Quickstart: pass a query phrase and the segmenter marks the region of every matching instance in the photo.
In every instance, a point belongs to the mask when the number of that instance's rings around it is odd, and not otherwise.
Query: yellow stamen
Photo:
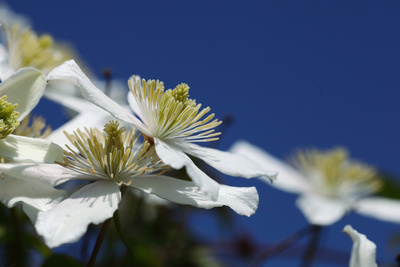
[[[79,152],[76,152],[68,146],[69,152],[65,152],[64,163],[67,167],[81,173],[90,174],[101,178],[113,180],[118,184],[130,184],[132,179],[136,176],[143,174],[158,174],[164,172],[167,167],[161,161],[157,156],[154,147],[147,142],[140,144],[138,139],[141,136],[134,131],[126,132],[123,127],[119,128],[119,123],[115,121],[111,121],[105,125],[104,130],[107,136],[103,136],[98,129],[85,129],[85,132],[78,130],[72,134],[64,133]]]
[[[343,148],[337,148],[330,151],[322,152],[316,150],[304,151],[299,151],[293,161],[294,165],[301,170],[305,177],[311,181],[315,186],[318,192],[327,196],[332,197],[343,195],[366,195],[377,192],[381,187],[382,183],[377,177],[375,169],[365,164],[349,159],[349,153]]]
[[[214,132],[216,127],[222,123],[217,119],[212,120],[215,114],[208,115],[205,119],[201,120],[203,116],[210,111],[210,108],[204,108],[200,112],[201,104],[196,104],[195,100],[189,99],[189,85],[182,83],[172,90],[171,89],[164,91],[164,86],[163,82],[152,80],[142,80],[142,85],[133,75],[129,81],[129,86],[132,93],[136,100],[141,111],[141,118],[149,129],[152,135],[147,138],[157,138],[167,140],[176,140],[192,142],[204,142],[218,140],[219,132]]]
[[[23,136],[38,138],[45,138],[50,135],[52,131],[50,126],[46,126],[45,120],[44,118],[39,116],[39,117],[34,116],[31,121],[31,114],[28,115],[28,116],[23,119],[20,123],[20,124],[13,132],[13,134]],[[32,123],[29,125],[30,121]]]
[[[46,73],[53,69],[55,67],[60,65],[65,61],[76,57],[72,49],[64,45],[57,44],[50,35],[46,34],[38,36],[35,32],[28,28],[22,28],[18,23],[5,28],[7,39],[7,44],[11,66],[16,70],[21,68],[30,66],[37,68]]]

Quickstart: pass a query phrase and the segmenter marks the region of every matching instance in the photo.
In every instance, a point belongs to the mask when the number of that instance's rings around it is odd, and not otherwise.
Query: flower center
[[[67,137],[79,152],[75,151],[68,146],[69,152],[64,152],[64,163],[59,164],[83,174],[90,174],[100,178],[112,180],[120,185],[125,184],[129,185],[134,177],[143,174],[150,174],[154,175],[163,173],[168,168],[158,158],[154,148],[146,140],[142,145],[138,140],[140,136],[136,131],[130,131],[126,132],[124,127],[119,128],[119,123],[115,121],[111,121],[104,126],[105,137],[97,128],[87,130],[86,128],[84,133],[79,129],[71,135],[65,132]]]
[[[7,35],[7,45],[9,52],[10,64],[14,70],[29,66],[37,68],[44,72],[48,72],[53,69],[53,68],[74,57],[72,50],[66,46],[56,44],[51,36],[47,34],[45,34],[38,36],[35,32],[28,28],[22,29],[20,25],[15,24],[10,27],[4,27]]]
[[[210,111],[210,107],[204,108],[200,112],[201,104],[196,104],[195,100],[189,99],[189,85],[182,83],[172,90],[171,89],[164,91],[164,86],[163,82],[151,80],[146,81],[143,79],[141,84],[133,75],[129,81],[129,86],[132,93],[141,112],[138,116],[148,128],[151,134],[148,138],[158,138],[167,141],[173,141],[204,142],[218,140],[219,132],[215,132],[215,127],[222,123],[217,119],[213,119],[215,114],[211,114],[204,118],[203,117]]]
[[[377,177],[376,171],[371,167],[365,164],[358,162],[349,159],[349,155],[346,149],[341,148],[337,148],[330,151],[324,152],[315,150],[298,152],[296,156],[293,160],[295,166],[302,171],[303,175],[313,183],[318,193],[322,194],[328,197],[347,197],[356,198],[378,192],[381,187],[381,182]]]
[[[0,100],[0,139],[4,139],[5,138],[14,131],[14,129],[18,127],[19,126],[19,122],[17,119],[19,114],[20,113],[15,111],[17,104],[12,104],[6,101],[7,96],[3,96]]]

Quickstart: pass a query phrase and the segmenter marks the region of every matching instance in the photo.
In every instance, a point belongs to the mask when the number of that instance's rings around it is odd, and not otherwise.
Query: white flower
[[[214,128],[221,123],[217,120],[213,120],[213,114],[203,118],[210,108],[200,109],[201,105],[196,105],[195,101],[188,98],[188,87],[184,84],[172,90],[165,91],[162,82],[149,81],[142,84],[133,75],[129,82],[132,96],[129,97],[131,107],[138,117],[136,117],[108,97],[95,87],[80,69],[75,62],[71,60],[56,68],[48,76],[48,80],[60,80],[67,81],[81,88],[83,96],[88,100],[107,111],[115,117],[130,124],[143,133],[148,141],[155,144],[157,154],[164,163],[175,169],[186,167],[186,171],[193,180],[204,192],[208,192],[215,200],[218,195],[218,183],[209,177],[194,164],[187,154],[201,159],[211,166],[228,175],[249,178],[262,176],[268,179],[274,179],[277,172],[265,171],[252,161],[244,157],[214,149],[198,146],[193,142],[205,142],[215,140],[218,133],[214,133]]]
[[[56,43],[50,35],[46,34],[38,36],[31,28],[25,17],[13,13],[10,9],[3,5],[0,5],[0,23],[2,38],[5,42],[5,44],[0,44],[0,79],[3,81],[9,77],[13,73],[23,67],[34,67],[46,74],[51,70],[65,61],[75,57],[75,54],[71,48],[64,44]]]
[[[376,258],[376,245],[372,241],[368,240],[364,234],[359,233],[349,225],[346,225],[342,231],[349,235],[353,242],[352,252],[351,255],[349,267],[377,267]]]
[[[348,212],[353,211],[379,219],[397,223],[400,223],[400,201],[371,196],[375,193],[378,192],[381,184],[377,178],[375,170],[369,166],[355,161],[348,158],[347,151],[339,148],[326,152],[311,151],[307,152],[301,152],[293,159],[295,168],[276,158],[264,151],[244,141],[241,141],[234,144],[231,149],[231,152],[249,157],[261,165],[275,169],[279,172],[279,179],[271,185],[282,190],[301,195],[296,203],[307,219],[311,224],[322,225],[329,225],[334,223],[340,219]]]
[[[65,243],[77,241],[84,233],[89,223],[99,224],[112,216],[121,200],[120,185],[130,186],[173,202],[208,209],[225,205],[230,207],[239,214],[249,216],[255,213],[258,205],[258,196],[256,188],[239,188],[221,185],[217,199],[213,200],[206,194],[198,189],[194,183],[161,175],[167,168],[157,156],[154,146],[147,142],[142,144],[138,141],[139,135],[132,131],[126,132],[114,122],[110,122],[105,127],[106,136],[102,135],[99,130],[95,129],[83,131],[78,130],[68,137],[75,147],[65,154],[64,163],[59,163],[66,168],[55,165],[39,165],[36,169],[32,168],[30,174],[32,178],[39,177],[43,179],[55,179],[54,185],[68,180],[79,179],[95,181],[83,187],[79,190],[50,210],[39,213],[35,226],[38,233],[44,237],[46,244],[50,247],[55,247]]]
[[[2,103],[7,103],[18,104],[14,111],[20,113],[16,120],[20,121],[26,117],[37,104],[42,96],[46,86],[46,82],[45,78],[41,72],[34,68],[22,68],[13,74],[7,79],[0,84],[0,95],[2,97]],[[26,160],[30,161],[52,163],[56,160],[58,161],[62,160],[63,151],[62,148],[47,140],[14,135],[11,134],[0,140],[0,156],[16,160]],[[0,114],[0,122],[4,121],[8,118],[2,117],[6,114]],[[0,129],[1,132],[6,131],[8,127]],[[6,95],[6,101],[4,98]]]

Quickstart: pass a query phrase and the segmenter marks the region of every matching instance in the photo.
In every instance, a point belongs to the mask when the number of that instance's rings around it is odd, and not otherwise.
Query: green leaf
[[[394,199],[400,199],[400,178],[391,173],[383,171],[379,171],[379,177],[383,183],[382,182],[382,187],[378,193],[376,194],[377,196],[389,198]]]

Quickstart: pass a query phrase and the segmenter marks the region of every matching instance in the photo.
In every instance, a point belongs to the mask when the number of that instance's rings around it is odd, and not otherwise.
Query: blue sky
[[[126,80],[133,74],[138,74],[144,78],[163,80],[167,88],[172,88],[183,81],[191,87],[190,95],[205,106],[209,106],[219,119],[229,114],[234,117],[234,124],[229,127],[220,143],[220,149],[228,149],[236,140],[245,139],[284,159],[297,148],[329,148],[339,145],[347,147],[353,157],[388,171],[398,176],[400,172],[399,126],[400,50],[400,3],[395,1],[128,1],[84,0],[58,1],[40,0],[30,1],[15,0],[7,2],[14,11],[28,16],[39,33],[51,33],[56,39],[70,42],[96,74],[100,74],[103,68],[112,67],[115,78]],[[245,229],[260,243],[274,243],[306,225],[304,217],[294,206],[295,196],[272,189],[259,181],[239,181],[232,177],[227,183],[247,186],[256,185],[260,193],[259,211],[252,218],[239,218],[238,230]],[[349,223],[378,244],[378,259],[390,261],[399,250],[389,250],[388,238],[400,232],[399,226],[351,214],[331,227],[323,239],[323,245],[350,251],[351,240],[340,231]],[[201,234],[206,231],[194,225],[194,230]],[[57,124],[57,118],[48,118],[51,123]],[[283,262],[276,261],[275,265],[284,266]],[[290,267],[294,263],[285,261]]]

